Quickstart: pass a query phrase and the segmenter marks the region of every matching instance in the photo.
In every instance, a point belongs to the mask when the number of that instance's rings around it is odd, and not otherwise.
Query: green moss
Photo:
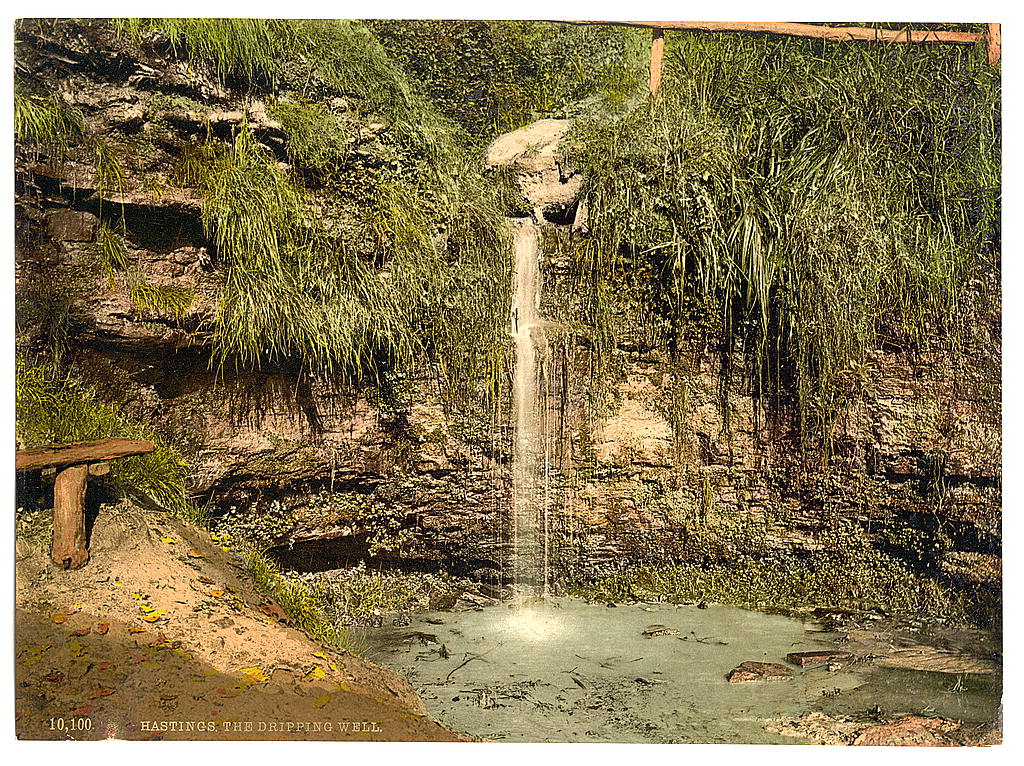
[[[465,592],[474,590],[472,582],[446,574],[405,573],[396,571],[374,571],[361,564],[359,566],[320,574],[302,576],[304,581],[314,585],[326,600],[329,612],[337,621],[342,622],[377,616],[383,613],[445,608],[451,608],[459,597]]]
[[[275,105],[269,110],[269,115],[281,123],[288,139],[287,148],[289,160],[301,172],[319,181],[329,180],[329,174],[343,165],[349,153],[349,133],[344,122],[320,104],[282,102]]]
[[[947,590],[933,579],[914,572],[898,560],[871,547],[852,526],[840,526],[824,541],[825,549],[802,561],[777,552],[761,557],[737,557],[730,563],[673,563],[636,567],[572,587],[569,593],[594,600],[623,601],[636,600],[705,601],[763,609],[804,610],[815,607],[872,611],[905,618],[941,618],[954,622],[968,622],[969,606],[963,596]]]

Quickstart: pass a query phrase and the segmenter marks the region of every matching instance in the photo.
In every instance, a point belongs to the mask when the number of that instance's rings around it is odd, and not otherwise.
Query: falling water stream
[[[513,588],[518,601],[523,602],[532,597],[547,595],[550,580],[549,565],[549,532],[548,481],[544,399],[541,382],[548,351],[545,329],[539,311],[542,284],[539,265],[539,235],[537,227],[531,219],[512,219],[514,231],[515,286],[511,310],[511,333],[515,341],[515,368],[513,384],[514,443],[512,472],[513,492]]]

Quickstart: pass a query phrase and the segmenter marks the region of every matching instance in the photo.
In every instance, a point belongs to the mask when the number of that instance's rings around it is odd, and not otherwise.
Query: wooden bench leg
[[[89,471],[89,465],[75,465],[60,470],[55,477],[54,490],[53,535],[51,558],[59,566],[65,569],[78,569],[85,565],[90,558],[86,545],[84,504]]]

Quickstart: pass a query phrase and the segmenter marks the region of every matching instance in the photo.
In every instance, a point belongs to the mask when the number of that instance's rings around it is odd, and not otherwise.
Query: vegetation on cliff
[[[663,98],[618,115],[596,117],[577,126],[575,160],[584,172],[592,238],[576,247],[574,268],[590,299],[585,305],[599,353],[607,357],[621,324],[640,321],[657,343],[678,351],[702,340],[724,356],[726,377],[733,371],[772,413],[794,404],[805,445],[828,443],[838,412],[859,393],[869,374],[869,351],[878,347],[921,348],[929,335],[956,339],[964,297],[994,266],[999,243],[1000,159],[999,74],[984,65],[983,51],[957,46],[903,46],[823,44],[781,37],[742,35],[669,35]],[[694,337],[693,326],[713,329]]]
[[[214,334],[218,360],[257,368],[263,363],[294,363],[301,372],[323,379],[387,385],[420,372],[435,374],[450,405],[486,405],[498,392],[503,368],[502,320],[506,309],[508,257],[497,201],[475,166],[458,129],[435,110],[362,25],[339,21],[163,19],[119,22],[121,33],[140,44],[158,45],[162,39],[194,65],[211,67],[224,83],[245,83],[249,94],[271,98],[270,113],[281,121],[295,173],[283,174],[276,157],[244,125],[228,146],[216,141],[188,149],[190,162],[181,179],[204,192],[203,224],[227,261]],[[351,135],[372,133],[372,140],[358,144]]]

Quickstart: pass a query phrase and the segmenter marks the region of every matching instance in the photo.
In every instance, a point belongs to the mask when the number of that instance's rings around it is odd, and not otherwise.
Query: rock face
[[[547,219],[555,223],[564,224],[576,223],[577,205],[582,184],[582,176],[568,167],[560,144],[573,123],[569,120],[542,119],[504,135],[495,140],[486,152],[485,164],[490,167],[507,167],[513,171],[525,197]]]
[[[211,368],[209,319],[217,309],[216,250],[202,228],[202,200],[166,182],[179,162],[168,141],[209,131],[229,136],[247,113],[258,140],[285,160],[282,131],[261,106],[183,64],[133,49],[99,24],[84,23],[77,34],[23,31],[30,54],[20,63],[50,80],[54,88],[85,112],[90,129],[124,158],[123,187],[101,199],[90,157],[72,152],[62,160],[19,151],[16,161],[16,281],[19,327],[30,337],[52,331],[52,316],[67,316],[75,347],[75,366],[103,396],[183,445],[194,464],[192,491],[219,507],[261,513],[280,507],[294,523],[273,542],[282,550],[324,544],[342,564],[365,558],[383,514],[406,534],[399,565],[447,568],[499,582],[510,538],[509,425],[501,416],[486,432],[443,408],[425,383],[410,398],[415,404],[374,405],[357,392],[306,381],[289,369],[240,370]],[[593,350],[552,326],[551,358],[544,361],[553,448],[550,492],[557,500],[551,531],[561,577],[585,576],[602,567],[685,556],[705,530],[748,528],[771,552],[801,554],[820,549],[822,532],[847,519],[888,552],[920,554],[935,575],[974,591],[999,593],[1001,516],[1000,307],[997,300],[963,307],[976,331],[973,346],[959,352],[933,344],[916,354],[878,348],[864,372],[863,394],[836,427],[829,458],[807,462],[792,423],[768,415],[764,407],[727,376],[714,344],[682,355],[647,346],[640,336],[615,338],[608,380],[592,380]],[[553,236],[565,236],[581,216],[582,177],[564,162],[565,120],[542,120],[498,139],[487,152],[486,163],[510,168]],[[100,223],[120,224],[122,212],[129,258],[151,284],[186,289],[194,298],[177,320],[140,305],[126,284],[110,281],[102,269],[97,240]],[[554,319],[576,291],[566,256],[546,251],[541,313]]]

